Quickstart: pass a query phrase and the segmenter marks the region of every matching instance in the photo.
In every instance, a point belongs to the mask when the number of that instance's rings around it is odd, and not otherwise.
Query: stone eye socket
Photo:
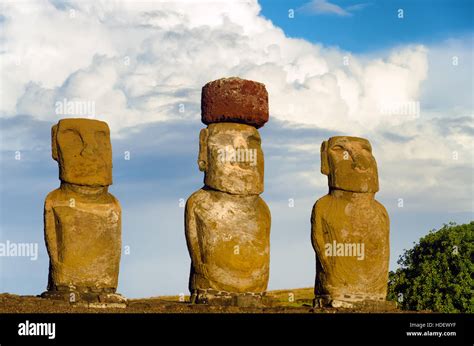
[[[106,133],[103,131],[97,131],[95,134],[96,138],[104,140],[106,137]]]
[[[340,145],[335,145],[330,149],[335,150],[344,150],[344,148]]]
[[[248,139],[250,143],[261,144],[261,139],[258,137],[254,135],[252,135],[248,137]]]
[[[61,132],[64,134],[74,134],[79,135],[77,131],[73,129],[66,129]]]
[[[211,144],[217,144],[228,143],[232,143],[233,137],[234,136],[224,133],[219,133],[213,135],[208,138],[208,143]]]
[[[101,144],[105,143],[105,145],[108,141],[108,137],[106,132],[104,131],[98,131],[96,132],[95,133],[95,138],[97,142]]]
[[[74,143],[78,142],[82,142],[82,138],[78,132],[76,130],[72,129],[66,129],[61,132],[61,135],[69,140],[68,141],[68,142],[73,141]]]

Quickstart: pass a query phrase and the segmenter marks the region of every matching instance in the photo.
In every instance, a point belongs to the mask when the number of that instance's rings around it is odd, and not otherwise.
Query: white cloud
[[[326,0],[312,0],[299,8],[298,7],[298,11],[305,13],[317,15],[330,14],[345,17],[352,16],[352,12],[360,10],[370,5],[370,3],[361,3],[349,6],[344,8],[336,4],[330,2]]]
[[[313,0],[299,8],[303,11],[307,11],[313,14],[333,14],[341,16],[351,16],[350,12],[347,11],[341,7],[326,0]]]
[[[254,1],[216,2],[211,9],[198,2],[182,2],[174,3],[152,2],[109,1],[101,2],[73,1],[61,6],[42,1],[29,6],[8,3],[3,14],[6,18],[2,62],[2,78],[7,86],[2,97],[2,114],[10,116],[19,113],[29,114],[44,120],[55,120],[59,117],[53,113],[56,100],[93,100],[96,105],[96,113],[109,122],[113,132],[132,125],[174,118],[180,103],[189,105],[187,116],[198,118],[200,88],[208,81],[224,76],[236,75],[264,82],[269,90],[272,116],[280,119],[335,129],[373,126],[381,120],[376,108],[379,101],[408,102],[417,96],[419,86],[426,74],[426,51],[421,47],[407,47],[381,60],[364,61],[352,55],[348,66],[343,65],[343,59],[349,53],[333,49],[329,51],[303,40],[287,38],[281,30],[259,15],[260,6]],[[19,56],[22,62],[18,67],[15,63]]]
[[[260,7],[256,1],[217,1],[210,7],[198,2],[71,1],[64,3],[41,1],[21,3],[5,3],[3,10],[4,21],[1,36],[1,116],[8,117],[24,114],[53,123],[64,115],[55,115],[55,103],[64,99],[94,101],[97,116],[108,122],[114,135],[126,136],[128,127],[179,118],[199,123],[200,89],[206,82],[222,77],[234,75],[263,82],[269,91],[271,118],[286,121],[295,126],[317,127],[333,132],[364,136],[374,142],[385,190],[394,196],[402,187],[420,192],[424,181],[454,197],[449,191],[456,191],[463,196],[456,208],[466,210],[466,190],[449,189],[450,181],[445,180],[453,165],[448,157],[457,150],[462,161],[456,161],[464,175],[461,180],[465,183],[472,163],[472,133],[454,130],[444,134],[443,129],[447,122],[436,122],[436,118],[458,117],[458,125],[471,130],[473,124],[464,118],[472,115],[472,54],[469,50],[470,40],[456,40],[434,46],[410,45],[398,47],[370,56],[355,55],[335,48],[326,48],[301,39],[288,38],[281,29],[259,15]],[[407,104],[420,102],[422,115],[418,119],[408,116],[388,114],[382,110],[384,105]],[[401,176],[396,169],[405,162],[415,167]],[[382,134],[389,133],[408,138],[397,142]],[[450,64],[453,56],[460,57],[457,69]],[[327,2],[319,0],[319,4],[339,12]],[[430,169],[431,179],[425,179],[426,169]],[[179,105],[184,105],[185,113],[179,114]]]

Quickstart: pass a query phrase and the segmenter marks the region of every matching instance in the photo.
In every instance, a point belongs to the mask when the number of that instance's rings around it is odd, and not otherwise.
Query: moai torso
[[[265,292],[268,280],[270,247],[269,241],[270,229],[270,212],[265,202],[258,196],[241,196],[228,194],[223,192],[201,189],[193,194],[188,200],[186,210],[186,219],[190,241],[195,243],[191,246],[196,250],[194,263],[200,263],[194,269],[190,284],[193,290],[206,287],[221,291],[242,293],[251,292]]]
[[[260,304],[267,287],[269,274],[270,211],[259,194],[263,192],[263,182],[264,166],[260,136],[257,128],[263,125],[268,118],[268,103],[266,90],[262,84],[235,78],[228,78],[209,83],[203,88],[202,101],[202,121],[210,126],[200,132],[200,149],[198,162],[200,170],[205,172],[204,187],[193,194],[187,201],[185,215],[185,230],[188,248],[191,259],[191,269],[189,285],[192,302],[245,306]]]
[[[46,196],[44,208],[44,225],[45,239],[50,261],[48,284],[48,291],[43,293],[43,297],[73,301],[82,301],[108,303],[120,303],[125,300],[118,295],[113,294],[117,288],[121,247],[121,208],[117,199],[108,192],[108,187],[112,182],[112,162],[109,129],[105,122],[87,119],[64,119],[52,128],[52,144],[53,158],[59,162],[61,186]]]
[[[315,290],[316,300],[322,305],[347,306],[346,302],[354,302],[368,300],[384,301],[387,293],[389,250],[389,217],[384,207],[374,199],[375,192],[378,191],[378,181],[376,165],[368,141],[353,137],[333,137],[322,145],[322,172],[329,175],[330,193],[317,201],[312,211],[312,240],[316,255],[316,279]]]
[[[387,280],[389,249],[389,219],[384,207],[374,199],[358,196],[344,198],[328,195],[318,200],[313,211],[313,235],[317,253],[317,294],[328,295],[333,299],[353,301],[371,299],[385,299],[387,288]],[[344,251],[337,247],[338,243],[344,245]],[[331,251],[332,256],[325,256]],[[330,244],[331,250],[327,249]]]
[[[59,188],[48,194],[45,203],[45,228],[48,251],[51,256],[51,268],[48,289],[87,288],[93,291],[107,291],[114,292],[117,286],[121,247],[121,209],[118,201],[110,193],[89,194],[85,196],[81,194]]]

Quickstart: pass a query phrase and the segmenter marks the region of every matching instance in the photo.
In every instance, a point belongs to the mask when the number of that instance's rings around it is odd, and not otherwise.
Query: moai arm
[[[389,247],[390,239],[390,235],[389,237],[390,231],[390,219],[388,213],[386,209],[380,202],[376,201],[375,201],[378,206],[380,209],[382,214],[383,220],[385,227],[386,233],[385,237],[386,237],[386,258],[387,268],[389,267],[388,266],[390,255],[390,245]],[[388,272],[388,270],[387,269],[387,274]]]
[[[54,214],[52,206],[52,199],[50,193],[46,198],[44,206],[44,234],[48,252],[50,258],[53,263],[58,263],[58,257],[57,238],[55,220]]]
[[[388,213],[386,209],[380,202],[376,201],[375,201],[377,205],[378,205],[381,210],[383,216],[384,222],[387,227],[388,232],[389,231],[390,225],[390,219]]]
[[[317,262],[319,262],[324,271],[328,264],[325,256],[322,256],[322,251],[324,251],[324,241],[322,221],[321,212],[321,204],[322,198],[315,203],[312,211],[311,220],[312,229],[311,234],[312,246],[316,253],[317,258]]]
[[[186,204],[185,211],[185,233],[187,244],[191,258],[194,270],[204,275],[203,269],[204,270],[201,259],[201,251],[198,236],[197,223],[196,216],[194,212],[194,208],[196,204],[195,195],[192,195],[188,200]]]

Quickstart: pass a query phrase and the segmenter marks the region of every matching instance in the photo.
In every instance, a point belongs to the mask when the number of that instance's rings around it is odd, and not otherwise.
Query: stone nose
[[[366,170],[370,167],[371,163],[371,162],[370,158],[366,155],[364,155],[361,151],[355,150],[351,150],[350,153],[351,157],[353,161],[353,168],[357,168],[361,170]]]
[[[243,148],[243,149],[247,148],[247,141],[241,136],[237,136],[233,141],[233,145],[235,149]]]
[[[89,144],[85,143],[83,148],[81,152],[81,156],[90,156],[94,155],[94,151],[93,147]]]
[[[81,156],[94,156],[97,148],[97,144],[95,140],[92,136],[83,136],[83,147],[81,152]]]

